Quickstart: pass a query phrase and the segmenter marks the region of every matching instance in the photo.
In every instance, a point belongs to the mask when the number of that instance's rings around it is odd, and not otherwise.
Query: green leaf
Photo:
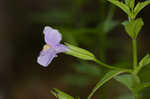
[[[85,63],[79,63],[81,64],[77,64],[73,65],[73,67],[75,70],[76,71],[79,73],[85,74],[89,76],[98,77],[101,75],[101,70],[97,65]]]
[[[75,98],[78,99],[80,99],[80,97]]]
[[[146,65],[150,64],[150,55],[148,54],[140,61],[139,65],[140,67],[144,67]]]
[[[103,78],[99,81],[93,89],[89,96],[88,95],[88,99],[92,99],[91,98],[96,91],[103,85],[111,79],[117,75],[126,71],[123,70],[113,70],[105,74]]]
[[[139,62],[139,66],[138,66],[136,71],[137,73],[145,66],[149,64],[150,64],[150,55],[148,54]]]
[[[138,89],[137,88],[140,84],[140,80],[138,76],[134,76],[130,74],[123,74],[125,75],[116,76],[115,78],[116,80],[124,85],[135,95],[138,93]]]
[[[150,87],[150,83],[142,83],[138,86],[137,87],[137,91],[139,92],[143,90],[145,88]]]
[[[114,77],[115,79],[127,87],[131,90],[132,90],[133,86],[133,79],[132,75],[128,74],[124,74],[126,75],[122,75]]]
[[[134,83],[134,79],[132,75],[128,74],[123,74],[125,75],[122,75],[114,77],[115,79],[127,87],[129,88],[127,89],[131,89],[129,90],[133,91]]]
[[[124,94],[120,95],[117,99],[135,99],[133,95],[131,94]]]
[[[104,29],[104,33],[108,33],[109,32],[113,29],[118,25],[119,25],[119,22],[115,20],[113,20],[114,13],[116,8],[114,5],[111,5],[109,9],[108,15],[107,16],[103,24],[99,24],[101,25],[98,27],[102,27],[102,25]]]
[[[87,87],[85,86],[89,85],[92,80],[89,76],[85,75],[77,74],[69,74],[65,75],[62,79],[63,81],[69,85],[82,88],[83,87]]]
[[[141,29],[144,24],[143,20],[141,18],[137,18],[139,19],[133,20],[130,22],[126,21],[122,23],[124,26],[126,31],[130,37],[136,39]]]
[[[75,99],[73,97],[55,88],[50,92],[59,99]]]
[[[126,14],[130,15],[131,13],[130,8],[122,2],[121,2],[117,0],[107,0],[110,2],[123,10]]]
[[[129,6],[127,7],[130,7],[132,10],[134,8],[135,0],[125,0],[125,4]]]
[[[68,11],[64,11],[60,10],[62,11],[54,10],[49,10],[45,12],[32,13],[30,16],[32,21],[40,23],[44,24],[43,23],[49,24],[50,23],[55,23],[59,22],[60,23],[61,22],[65,24],[67,21],[65,20],[70,19],[68,20],[72,22],[72,17],[71,13],[68,13]]]
[[[129,24],[129,21],[126,21],[122,22],[122,25],[125,26]]]
[[[106,20],[104,23],[104,32],[107,33],[117,26],[119,22],[118,21],[110,20]]]
[[[66,43],[66,45],[69,49],[69,51],[64,53],[71,55],[80,59],[87,60],[94,60],[95,58],[95,56],[90,52],[84,49],[74,46],[70,44]]]
[[[86,2],[86,0],[75,0],[74,2],[79,6],[80,6]]]
[[[140,11],[145,7],[150,4],[150,0],[146,0],[148,1],[140,2],[138,3],[135,8],[133,12],[134,14],[134,19]]]

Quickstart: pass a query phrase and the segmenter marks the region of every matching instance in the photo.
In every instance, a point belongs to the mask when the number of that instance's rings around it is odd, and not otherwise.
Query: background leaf
[[[50,92],[59,99],[75,99],[73,97],[55,88]]]
[[[91,79],[87,76],[86,75],[74,74],[67,74],[69,75],[65,75],[62,79],[64,82],[71,86],[79,87],[82,88],[90,84],[92,80],[93,79]]]
[[[67,85],[69,85],[73,87],[77,87],[81,88],[85,87],[84,88],[91,84],[95,79],[99,79],[99,76],[100,78],[103,74],[103,70],[102,72],[100,67],[99,69],[99,66],[94,64],[90,64],[86,62],[81,62],[79,63],[73,64],[72,67],[73,73],[71,70],[71,73],[65,75],[62,79],[66,84],[67,82]]]
[[[94,64],[82,63],[79,64],[74,64],[74,66],[73,67],[76,72],[88,75],[94,77],[99,77],[101,74],[101,69],[99,68],[100,67]]]
[[[150,87],[150,83],[141,83],[137,88],[138,93],[139,92],[143,90],[145,88]]]
[[[106,20],[104,24],[104,32],[107,33],[117,26],[119,23],[118,21],[110,20]]]
[[[124,95],[120,95],[117,99],[135,99],[133,95],[131,94],[122,94]]]

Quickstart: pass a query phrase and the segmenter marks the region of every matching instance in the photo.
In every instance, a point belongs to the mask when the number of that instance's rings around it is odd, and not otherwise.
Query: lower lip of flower
[[[45,44],[42,50],[43,51],[47,50],[48,49],[52,47],[50,46],[46,44],[46,46]]]

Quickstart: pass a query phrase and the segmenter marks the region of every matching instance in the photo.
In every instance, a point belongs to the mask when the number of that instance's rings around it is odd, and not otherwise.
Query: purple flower
[[[61,44],[60,43],[61,39],[62,41],[62,37],[58,30],[52,28],[48,26],[45,27],[43,33],[44,31],[44,36],[46,44],[46,46],[45,44],[42,51],[41,51],[39,56],[37,60],[38,63],[43,66],[46,67],[50,64],[53,59],[54,58],[56,57],[58,53],[65,52],[69,50],[65,45]]]

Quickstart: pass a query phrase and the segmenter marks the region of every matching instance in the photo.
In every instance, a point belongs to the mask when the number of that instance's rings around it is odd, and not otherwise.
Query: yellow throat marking
[[[42,50],[44,51],[52,47],[50,46],[46,44],[46,46],[45,44]]]

